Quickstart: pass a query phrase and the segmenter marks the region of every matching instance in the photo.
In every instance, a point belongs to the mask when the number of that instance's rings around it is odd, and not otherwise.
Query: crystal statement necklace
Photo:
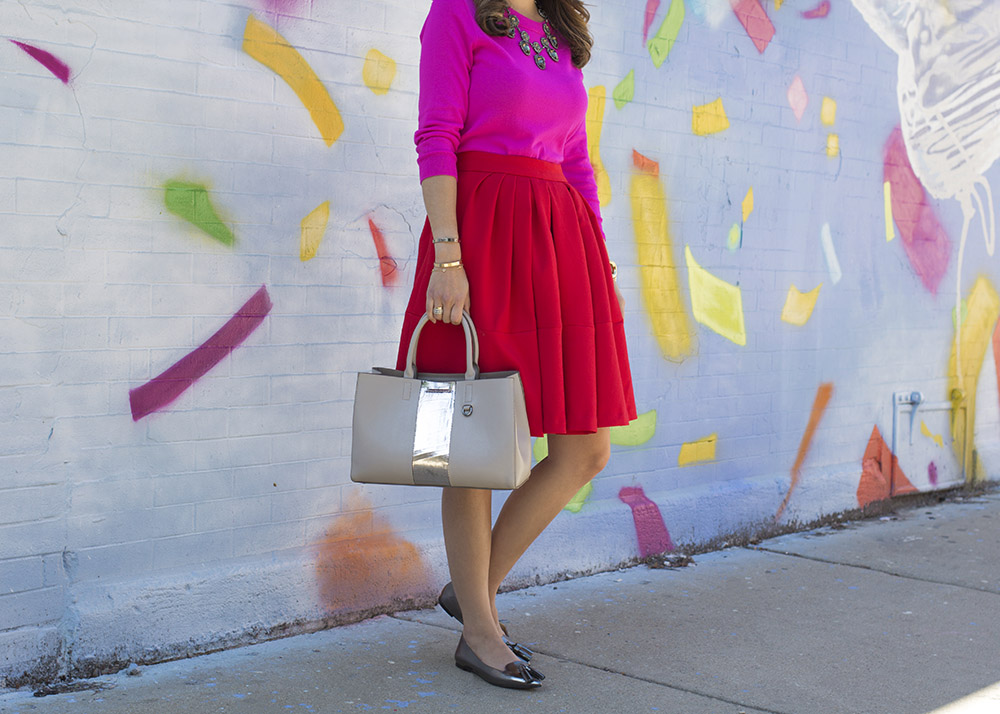
[[[519,44],[520,48],[526,56],[533,56],[535,65],[543,71],[546,67],[545,52],[554,61],[559,62],[557,50],[558,42],[552,32],[546,15],[538,6],[536,1],[536,8],[543,21],[543,30],[544,34],[539,41],[531,41],[528,32],[520,28],[520,22],[518,17],[514,15],[509,5],[506,9],[505,14],[508,26],[507,36],[514,39],[520,39]]]

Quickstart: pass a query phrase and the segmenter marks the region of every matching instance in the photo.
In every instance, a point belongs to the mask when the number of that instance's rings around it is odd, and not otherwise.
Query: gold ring
[[[437,306],[433,308],[432,313],[435,314],[439,314],[443,313],[443,307],[439,306]]]

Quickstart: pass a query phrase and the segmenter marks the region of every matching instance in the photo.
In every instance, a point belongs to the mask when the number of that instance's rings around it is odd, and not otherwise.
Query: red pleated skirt
[[[518,370],[523,383],[531,435],[593,433],[600,427],[622,425],[637,417],[622,316],[615,294],[605,244],[597,217],[579,192],[567,182],[559,164],[528,157],[473,151],[458,153],[457,214],[462,259],[470,286],[470,312],[480,340],[480,371]],[[418,371],[452,373],[465,372],[464,335],[461,326],[439,322],[425,326],[417,346]],[[419,243],[413,290],[405,313],[396,366],[403,370],[411,335],[426,306],[426,292],[434,258],[430,223],[426,220]]]

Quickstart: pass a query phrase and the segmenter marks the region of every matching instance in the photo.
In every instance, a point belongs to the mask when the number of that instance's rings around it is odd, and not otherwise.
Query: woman
[[[498,686],[528,689],[538,687],[543,676],[525,663],[531,652],[505,639],[494,600],[502,581],[521,555],[575,494],[605,466],[610,454],[609,427],[626,424],[636,416],[622,318],[623,301],[606,251],[585,130],[587,98],[581,68],[590,57],[589,13],[579,0],[451,0],[433,0],[421,34],[419,117],[415,140],[427,218],[420,240],[414,283],[402,330],[397,367],[403,368],[412,331],[424,312],[430,317],[418,344],[417,365],[422,372],[464,372],[463,309],[469,309],[480,339],[482,372],[518,369],[523,380],[531,435],[548,434],[549,455],[535,466],[527,483],[510,495],[491,530],[491,491],[444,487],[442,499],[443,531],[452,580],[438,602],[464,624],[455,664]]]

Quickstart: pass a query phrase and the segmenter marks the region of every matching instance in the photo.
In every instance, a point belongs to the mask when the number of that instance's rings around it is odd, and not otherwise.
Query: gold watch
[[[616,262],[612,260],[609,260],[611,271],[612,280],[617,281],[618,268]]]

